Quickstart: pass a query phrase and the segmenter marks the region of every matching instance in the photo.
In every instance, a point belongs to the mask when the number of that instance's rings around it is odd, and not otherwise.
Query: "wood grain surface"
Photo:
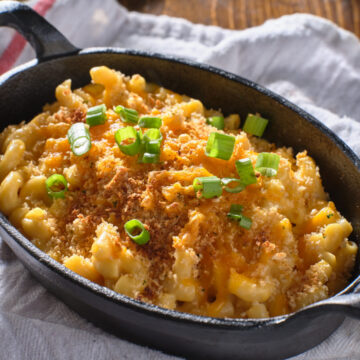
[[[360,37],[360,0],[117,0],[122,4],[131,10],[159,15],[162,14],[184,18],[196,23],[215,25],[231,29],[242,29],[262,24],[266,20],[272,18],[277,18],[283,15],[299,12],[317,15],[330,20],[334,22],[343,28],[351,31]]]

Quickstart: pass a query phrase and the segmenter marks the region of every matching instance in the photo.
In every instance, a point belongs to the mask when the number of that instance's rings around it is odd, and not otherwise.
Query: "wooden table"
[[[360,37],[360,0],[117,0],[130,10],[159,15],[162,14],[184,18],[196,23],[216,25],[226,28],[233,29],[243,29],[261,24],[266,20],[272,18],[276,18],[286,14],[292,14],[298,12],[313,14],[329,19],[344,28],[351,31]]]

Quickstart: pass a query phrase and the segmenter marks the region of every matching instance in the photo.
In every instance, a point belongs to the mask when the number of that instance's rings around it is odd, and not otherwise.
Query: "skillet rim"
[[[156,316],[168,320],[210,328],[232,330],[247,330],[262,327],[276,327],[288,320],[294,319],[300,314],[310,308],[322,311],[320,302],[316,302],[295,312],[279,316],[264,319],[220,318],[196,315],[167,309],[131,298],[99,285],[83,277],[68,269],[35,246],[12,225],[0,211],[0,225],[10,238],[14,239],[18,245],[39,262],[55,273],[86,291],[90,291],[99,296],[118,305],[125,306],[131,310],[151,316]],[[319,130],[333,142],[345,155],[360,173],[360,159],[350,147],[331,130],[313,116],[290,101],[268,89],[248,79],[210,65],[175,56],[161,54],[154,52],[108,47],[91,47],[82,49],[75,53],[57,55],[41,62],[35,59],[14,68],[0,76],[0,87],[14,76],[19,75],[26,71],[43,63],[73,57],[100,54],[107,54],[126,55],[150,58],[154,58],[172,63],[182,64],[201,71],[206,71],[251,88],[294,112]],[[343,294],[351,292],[360,282],[360,273],[343,290],[324,301],[333,299]]]

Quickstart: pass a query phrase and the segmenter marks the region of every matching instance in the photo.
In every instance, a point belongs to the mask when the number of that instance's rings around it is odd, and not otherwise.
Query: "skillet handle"
[[[4,26],[11,27],[18,31],[31,45],[35,51],[39,62],[41,62],[56,57],[77,53],[79,49],[70,43],[61,33],[30,7],[15,1],[0,1],[0,26]]]
[[[356,319],[360,319],[360,293],[355,292],[337,296],[319,302],[309,306],[295,313],[294,317],[302,316],[306,316],[313,313],[340,313]]]

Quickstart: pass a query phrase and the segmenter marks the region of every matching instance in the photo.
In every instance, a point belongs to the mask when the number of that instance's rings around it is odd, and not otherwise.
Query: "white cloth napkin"
[[[360,43],[354,35],[337,27],[329,21],[309,15],[298,14],[267,21],[261,26],[241,31],[231,31],[211,26],[195,25],[185,20],[163,16],[158,17],[129,12],[114,0],[91,1],[85,0],[37,0],[29,3],[39,9],[49,8],[45,17],[79,47],[100,46],[114,46],[153,51],[192,59],[219,67],[253,80],[281,94],[314,115],[332,129],[360,155],[360,103],[359,99],[360,79]],[[176,359],[158,351],[138,346],[110,335],[95,327],[79,316],[49,293],[33,279],[5,244],[0,239],[0,359],[89,359]],[[346,319],[343,325],[330,337],[317,347],[292,359],[296,360],[313,359],[360,359],[360,321]],[[0,60],[5,62],[1,55],[9,45],[14,35],[12,30],[0,28]],[[27,44],[14,65],[20,64],[34,57],[32,49]]]

